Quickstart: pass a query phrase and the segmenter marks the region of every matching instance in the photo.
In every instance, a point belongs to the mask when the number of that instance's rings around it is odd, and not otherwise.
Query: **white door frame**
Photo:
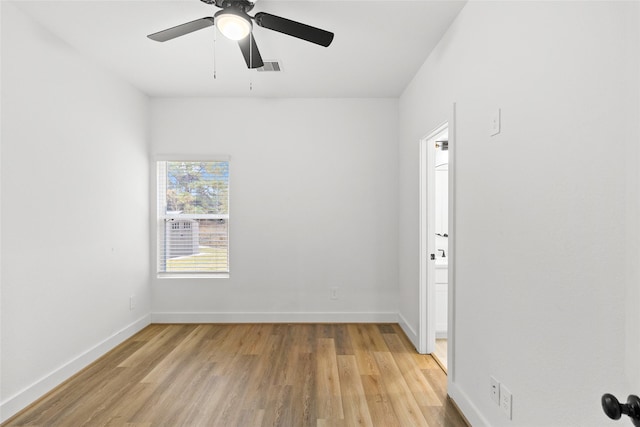
[[[455,102],[449,120],[436,128],[426,136],[420,140],[420,173],[419,192],[420,216],[419,233],[420,237],[419,288],[419,308],[418,351],[422,354],[432,353],[435,349],[435,262],[429,260],[430,254],[435,253],[435,222],[433,215],[429,215],[429,209],[435,204],[435,138],[448,128],[449,154],[448,180],[449,184],[448,210],[449,214],[448,245],[448,346],[447,357],[449,382],[454,380],[455,328],[455,202],[456,197],[455,184],[455,154],[456,150],[455,137]]]
[[[431,254],[435,254],[435,220],[434,216],[435,192],[435,144],[438,136],[448,129],[448,122],[439,126],[420,140],[420,180],[419,184],[420,190],[420,223],[419,227],[420,243],[420,260],[419,313],[419,353],[433,353],[435,349],[435,318],[435,262],[430,260]]]

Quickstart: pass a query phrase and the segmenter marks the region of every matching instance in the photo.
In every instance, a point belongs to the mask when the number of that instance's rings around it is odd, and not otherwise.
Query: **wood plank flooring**
[[[362,426],[403,427],[432,426],[462,427],[467,425],[446,394],[446,376],[431,356],[418,355],[399,327],[394,324],[239,324],[165,325],[154,323],[97,361],[2,426],[117,426],[140,427],[160,426],[249,427],[255,426],[314,427],[336,426],[343,427]]]

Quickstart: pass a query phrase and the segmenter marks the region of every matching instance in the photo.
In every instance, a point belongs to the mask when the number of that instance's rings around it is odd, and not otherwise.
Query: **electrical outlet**
[[[493,112],[491,119],[490,136],[494,136],[500,133],[501,129],[501,112],[499,108]]]
[[[500,406],[500,384],[492,375],[490,378],[490,396],[497,406]]]
[[[505,386],[501,384],[500,387],[500,407],[510,421],[512,418],[512,394]]]
[[[133,311],[136,307],[136,299],[135,295],[131,295],[130,298],[130,311]]]
[[[338,287],[332,287],[330,290],[330,299],[333,300],[338,300]]]

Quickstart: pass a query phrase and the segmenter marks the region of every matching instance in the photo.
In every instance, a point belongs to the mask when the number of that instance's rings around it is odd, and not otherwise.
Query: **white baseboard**
[[[384,312],[373,313],[365,312],[253,312],[159,312],[150,314],[152,323],[398,323],[398,313]]]
[[[5,421],[53,389],[124,341],[151,323],[151,315],[145,315],[102,341],[65,364],[56,369],[12,396],[0,402],[0,423]]]
[[[416,331],[413,329],[402,315],[402,314],[398,313],[398,322],[401,328],[407,336],[416,349],[420,348],[419,347],[419,339]]]
[[[447,392],[449,396],[456,404],[469,423],[474,427],[483,427],[491,425],[467,396],[455,383],[449,381],[447,387]]]

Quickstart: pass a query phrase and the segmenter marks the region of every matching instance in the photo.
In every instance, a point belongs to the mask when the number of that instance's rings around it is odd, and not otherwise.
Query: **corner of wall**
[[[453,400],[466,419],[472,426],[477,427],[489,426],[491,425],[482,415],[478,409],[464,392],[449,378],[447,389],[449,397]]]
[[[419,347],[419,340],[417,332],[410,326],[408,322],[402,314],[398,312],[398,322],[401,328],[407,336],[416,349],[420,348]]]
[[[0,401],[0,423],[7,420],[54,388],[58,386],[71,377],[117,346],[143,329],[151,323],[151,315],[147,314],[123,328],[63,365],[23,389],[14,395]]]

